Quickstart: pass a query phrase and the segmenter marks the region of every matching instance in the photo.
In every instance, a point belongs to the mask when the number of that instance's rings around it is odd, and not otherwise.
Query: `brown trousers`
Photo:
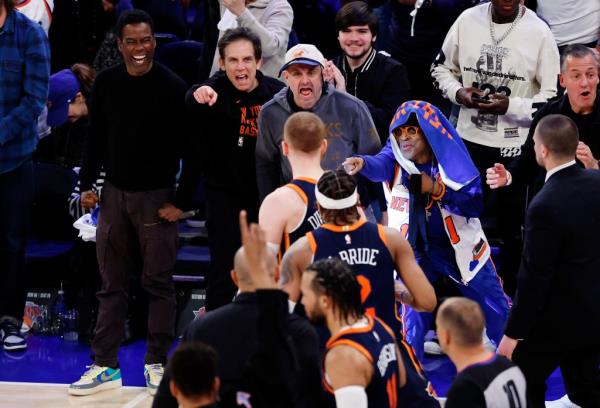
[[[172,273],[176,259],[178,235],[177,224],[163,221],[158,215],[158,210],[171,199],[173,192],[171,188],[139,192],[122,191],[107,181],[103,187],[97,231],[97,255],[102,284],[101,290],[97,295],[99,302],[99,310],[95,336],[92,343],[92,350],[96,365],[114,367],[118,366],[117,353],[123,335],[128,303],[128,294],[130,275],[139,264],[140,258],[142,267],[141,284],[148,295],[148,327],[147,350],[144,364],[165,363],[168,350],[174,338],[174,328],[176,312],[176,304]]]

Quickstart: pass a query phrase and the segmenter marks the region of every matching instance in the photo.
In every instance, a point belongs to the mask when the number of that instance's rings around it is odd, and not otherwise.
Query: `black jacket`
[[[530,197],[539,191],[543,184],[546,173],[544,169],[537,164],[535,157],[533,135],[539,121],[544,117],[551,114],[563,114],[574,120],[578,128],[579,132],[580,140],[588,145],[592,153],[596,159],[600,159],[600,94],[598,92],[593,112],[588,115],[581,115],[573,112],[566,94],[560,97],[551,99],[538,110],[531,124],[528,136],[521,148],[521,155],[514,159],[508,167],[513,179],[513,182],[525,184],[530,187]]]
[[[251,394],[252,407],[267,408],[319,407],[323,396],[320,379],[320,366],[318,340],[314,329],[306,319],[288,313],[286,294],[278,290],[260,290],[255,293],[240,293],[231,304],[220,307],[193,321],[187,328],[183,336],[183,341],[201,341],[216,349],[218,356],[217,372],[221,380],[220,407],[237,407],[236,398],[238,391]],[[177,402],[171,395],[169,389],[170,373],[166,371],[155,398],[153,408],[177,408]]]
[[[198,158],[195,162],[199,168],[185,172],[186,178],[180,182],[194,184],[202,172],[206,185],[211,188],[257,195],[257,187],[255,157],[255,150],[258,131],[257,118],[263,104],[272,99],[273,95],[283,88],[284,84],[276,79],[268,77],[257,71],[258,87],[249,93],[236,90],[223,71],[219,71],[201,85],[195,85],[186,93],[186,103],[193,129],[192,136],[195,142],[194,155]],[[192,93],[202,85],[210,85],[218,94],[217,102],[212,106],[197,104]]]
[[[344,55],[339,56],[334,59],[334,63],[343,74],[346,82],[346,92],[365,102],[372,117],[381,140],[382,146],[386,143],[389,133],[389,126],[395,112],[400,105],[410,98],[410,88],[405,67],[394,59],[381,53],[376,52],[374,48],[368,58],[363,65],[352,71],[348,65]]]
[[[518,275],[518,289],[505,331],[506,336],[518,339],[524,338],[533,343],[553,348],[554,350],[600,344],[600,303],[598,299],[600,292],[600,252],[598,248],[598,234],[600,230],[600,171],[581,169],[577,164],[554,173],[533,200],[527,212],[525,227],[525,239],[522,260]]]

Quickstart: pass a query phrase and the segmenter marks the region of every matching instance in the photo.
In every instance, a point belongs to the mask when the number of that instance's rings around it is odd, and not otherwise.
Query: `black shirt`
[[[526,384],[524,376],[518,367],[504,357],[494,354],[489,360],[469,366],[457,375],[448,392],[445,407],[450,408],[473,408],[477,407],[516,408],[526,408]]]
[[[312,408],[321,406],[323,395],[321,385],[318,342],[315,331],[307,320],[288,312],[287,295],[280,290],[260,290],[255,293],[244,292],[236,296],[233,302],[214,310],[195,320],[187,327],[183,336],[183,341],[201,341],[215,348],[218,355],[217,373],[221,380],[220,407],[237,407],[236,399],[239,392],[250,394],[253,407],[286,408],[303,407]],[[177,408],[177,401],[171,395],[169,389],[170,373],[166,370],[153,403],[153,408]]]
[[[184,141],[187,135],[187,131],[184,100],[186,85],[177,75],[155,61],[150,71],[143,76],[130,76],[123,64],[101,72],[95,81],[90,108],[90,131],[89,140],[84,153],[84,161],[81,173],[81,191],[89,190],[97,178],[102,165],[106,171],[106,179],[120,189],[130,191],[145,191],[174,186]]]
[[[257,121],[262,106],[284,87],[283,83],[274,78],[268,77],[257,71],[258,86],[250,92],[240,91],[235,88],[223,71],[219,71],[201,85],[195,85],[187,92],[186,102],[191,122],[195,124],[192,132],[195,143],[194,151],[207,185],[212,188],[258,195],[256,173],[255,150],[258,132]],[[198,104],[192,94],[202,85],[207,85],[213,88],[218,94],[217,102],[212,106]]]
[[[530,186],[530,196],[534,195],[540,190],[544,183],[546,170],[538,165],[535,156],[533,137],[537,125],[542,118],[551,114],[562,114],[572,119],[577,126],[579,133],[579,140],[588,145],[595,159],[600,159],[600,93],[597,94],[593,111],[589,114],[584,115],[575,113],[571,107],[567,94],[550,100],[539,109],[534,118],[531,124],[528,136],[521,148],[521,155],[514,159],[508,168],[512,175],[513,183],[521,183]]]

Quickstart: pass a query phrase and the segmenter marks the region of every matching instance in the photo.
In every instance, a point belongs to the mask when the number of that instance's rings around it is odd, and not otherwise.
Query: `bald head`
[[[236,252],[234,259],[234,270],[237,276],[239,286],[241,290],[248,289],[253,286],[253,283],[250,275],[247,261],[243,247],[240,247]],[[274,279],[276,274],[277,262],[277,252],[268,246],[267,247],[267,251],[268,255],[267,260],[267,266],[270,276]]]
[[[448,331],[456,344],[462,347],[467,347],[478,346],[482,344],[482,337],[485,324],[485,320],[480,306],[475,302],[469,299],[460,297],[452,297],[443,302],[438,311],[436,320],[438,327]]]

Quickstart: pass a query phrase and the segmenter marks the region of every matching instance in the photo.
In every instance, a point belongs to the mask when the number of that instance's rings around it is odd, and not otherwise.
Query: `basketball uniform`
[[[289,232],[284,232],[280,249],[282,255],[297,239],[302,237],[307,233],[319,227],[323,222],[318,211],[315,196],[315,190],[316,180],[308,178],[296,178],[283,187],[292,188],[305,203],[306,208],[304,216],[300,222]]]
[[[348,263],[353,269],[361,286],[361,299],[367,315],[379,317],[386,325],[390,327],[397,341],[406,371],[407,379],[407,384],[400,389],[400,397],[404,407],[439,407],[437,400],[433,397],[436,393],[430,383],[426,380],[424,371],[417,359],[413,350],[402,338],[402,326],[395,297],[395,286],[394,277],[395,263],[386,245],[385,231],[381,225],[361,220],[351,225],[337,226],[330,224],[324,224],[319,228],[306,234],[307,239],[313,253],[313,261],[336,256]]]
[[[398,365],[398,357],[395,338],[390,328],[377,318],[366,315],[367,324],[360,327],[347,327],[328,340],[326,347],[325,355],[334,347],[342,345],[352,347],[364,355],[371,364],[373,373],[369,385],[365,388],[369,407],[395,408],[401,406],[398,400],[398,391],[400,376]],[[327,391],[334,393],[325,375],[324,384]]]

